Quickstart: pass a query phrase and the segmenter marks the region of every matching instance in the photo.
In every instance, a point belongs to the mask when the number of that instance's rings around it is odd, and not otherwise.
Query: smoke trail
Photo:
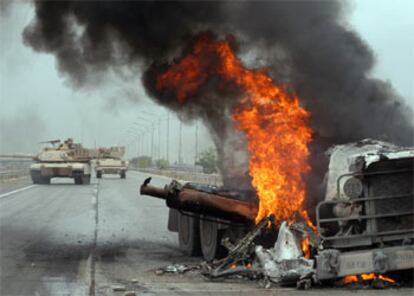
[[[24,32],[24,41],[36,50],[55,54],[59,69],[69,77],[75,86],[82,86],[92,80],[94,76],[113,68],[129,65],[144,67],[145,71],[143,78],[148,94],[159,103],[176,111],[182,119],[202,118],[210,130],[219,152],[224,175],[234,177],[242,175],[247,169],[244,136],[235,133],[229,115],[230,110],[237,100],[237,95],[230,93],[222,94],[205,92],[187,108],[179,108],[176,101],[155,91],[153,87],[156,74],[186,51],[189,42],[200,32],[208,30],[221,37],[231,34],[238,39],[241,53],[254,51],[260,54],[275,81],[287,82],[300,98],[302,105],[311,112],[311,126],[316,131],[311,162],[315,172],[309,176],[309,182],[320,185],[325,165],[320,162],[320,152],[333,143],[343,143],[369,137],[389,140],[397,144],[410,145],[414,143],[412,117],[413,113],[388,83],[369,77],[374,64],[373,53],[357,33],[343,25],[344,11],[343,1],[256,1],[236,2],[141,1],[125,2],[35,1],[36,17]],[[239,152],[234,154],[234,146],[240,147]]]

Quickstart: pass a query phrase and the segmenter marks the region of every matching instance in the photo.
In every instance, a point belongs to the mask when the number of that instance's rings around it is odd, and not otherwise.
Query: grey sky
[[[33,19],[33,6],[26,2],[16,2],[1,19],[1,59],[0,63],[1,85],[1,108],[0,112],[1,126],[1,152],[34,152],[39,148],[36,142],[43,140],[65,138],[70,136],[90,147],[94,147],[95,141],[100,146],[131,143],[133,139],[132,133],[126,131],[137,126],[134,122],[141,124],[141,128],[149,125],[149,121],[167,116],[166,110],[153,104],[146,96],[141,86],[140,73],[136,74],[136,81],[128,82],[116,75],[108,75],[105,84],[79,91],[72,89],[56,69],[54,57],[43,53],[37,53],[22,43],[22,29]],[[349,26],[353,27],[372,48],[377,58],[377,63],[372,76],[391,81],[399,94],[414,108],[413,86],[414,82],[412,71],[414,67],[414,37],[412,33],[414,26],[414,2],[407,0],[365,0],[351,3],[348,20]],[[183,157],[186,162],[192,162],[194,158],[195,132],[194,125],[183,125]],[[177,118],[171,113],[170,128],[170,158],[173,162],[177,157],[179,123]],[[212,145],[205,128],[200,126],[199,133],[199,151]],[[165,157],[166,133],[166,121],[163,121],[161,131],[161,156]],[[138,143],[134,142],[128,148],[128,156],[136,155]],[[149,119],[147,123],[137,119],[138,114]],[[158,150],[158,130],[154,133],[156,146]],[[151,133],[146,133],[147,152]]]

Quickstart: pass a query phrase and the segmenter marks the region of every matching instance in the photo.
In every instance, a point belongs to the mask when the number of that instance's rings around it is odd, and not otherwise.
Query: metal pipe
[[[153,186],[147,185],[145,186],[141,186],[140,193],[143,195],[147,195],[155,197],[162,199],[167,200],[168,195],[168,191],[164,189]]]
[[[226,216],[230,217],[239,218],[247,220],[254,221],[258,210],[256,206],[252,203],[245,202],[214,194],[206,193],[191,189],[184,189],[178,194],[179,207],[185,210],[201,214],[204,214],[212,216],[217,216],[218,218]]]
[[[163,189],[149,185],[151,178],[149,178],[140,186],[140,193],[144,195],[148,195],[163,199],[165,199],[167,206],[179,210],[191,212],[197,214],[201,214],[214,217],[226,219],[233,221],[254,221],[258,211],[257,205],[255,203],[242,201],[219,195],[205,192],[183,187],[177,187],[178,182],[174,181]]]

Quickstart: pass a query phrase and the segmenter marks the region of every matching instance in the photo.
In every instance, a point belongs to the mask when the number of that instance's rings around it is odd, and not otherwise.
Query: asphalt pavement
[[[201,258],[189,258],[182,255],[178,248],[177,234],[167,231],[167,221],[168,211],[164,201],[139,195],[138,188],[147,174],[129,171],[126,179],[121,179],[117,176],[105,176],[101,179],[93,179],[90,185],[75,185],[71,179],[53,179],[51,185],[33,185],[23,182],[18,186],[0,184],[0,295],[24,296],[29,295],[124,295],[128,291],[133,291],[137,295],[322,295],[413,295],[412,288],[381,290],[313,289],[306,291],[299,291],[293,288],[263,289],[255,282],[240,280],[231,280],[211,282],[205,279],[197,272],[157,275],[154,271],[158,268],[177,263],[194,264],[200,262]],[[169,182],[169,178],[155,177],[151,183],[160,186]]]

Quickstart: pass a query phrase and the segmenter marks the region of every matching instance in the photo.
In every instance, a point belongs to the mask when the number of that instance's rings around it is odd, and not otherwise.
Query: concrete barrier
[[[0,182],[3,182],[15,179],[17,179],[29,177],[29,171],[27,170],[13,170],[11,171],[0,171]]]
[[[30,165],[32,161],[29,157],[8,156],[2,155],[0,158],[0,182],[4,182],[6,181],[30,176]]]

